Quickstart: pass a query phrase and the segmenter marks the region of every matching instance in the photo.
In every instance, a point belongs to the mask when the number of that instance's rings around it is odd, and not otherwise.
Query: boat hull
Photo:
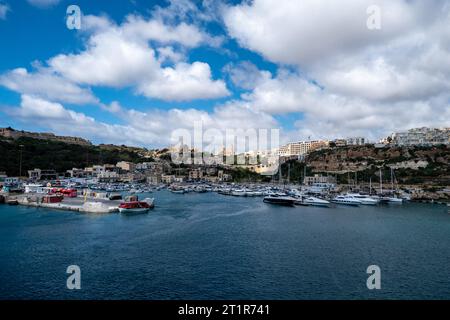
[[[263,201],[266,203],[276,205],[294,207],[295,205],[295,199],[277,198],[270,198],[266,197]]]
[[[358,203],[343,201],[332,201],[332,203],[339,205],[352,206],[356,207],[360,205],[362,203]]]
[[[141,214],[148,213],[150,209],[151,208],[135,208],[131,209],[123,208],[119,208],[119,212],[126,215],[130,215]]]
[[[303,203],[309,206],[322,207],[330,207],[330,203],[322,203],[310,202],[306,201]]]

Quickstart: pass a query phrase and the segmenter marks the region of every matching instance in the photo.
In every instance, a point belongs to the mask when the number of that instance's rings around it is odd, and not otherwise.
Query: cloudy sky
[[[184,0],[164,1],[134,0],[111,1],[107,0],[0,0],[0,125],[35,131],[51,131],[58,134],[82,136],[97,143],[101,142],[151,147],[168,145],[172,130],[192,127],[195,121],[202,121],[204,127],[217,129],[280,128],[282,141],[363,136],[375,141],[395,131],[421,126],[450,127],[450,0],[257,0],[249,1]],[[82,11],[81,30],[70,30],[66,24],[66,8],[76,3]],[[380,28],[367,28],[367,21],[374,21],[373,5],[380,9]]]

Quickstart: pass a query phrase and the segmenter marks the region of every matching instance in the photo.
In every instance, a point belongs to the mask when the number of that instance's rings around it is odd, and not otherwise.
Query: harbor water
[[[229,197],[212,193],[174,194],[164,190],[151,194],[156,200],[156,208],[147,214],[131,216],[117,214],[88,214],[29,207],[0,205],[0,299],[450,299],[450,217],[447,207],[441,205],[406,203],[402,205],[321,208],[309,207],[280,207],[263,203],[261,198],[247,198]],[[78,265],[81,270],[81,290],[69,290],[66,286],[67,275],[66,270],[69,265]],[[369,275],[365,272],[371,264],[381,268],[381,290],[368,290],[366,282]]]

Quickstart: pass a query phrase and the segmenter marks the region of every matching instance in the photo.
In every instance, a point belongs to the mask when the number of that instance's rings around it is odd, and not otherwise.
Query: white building
[[[134,163],[123,161],[121,161],[117,163],[116,166],[117,167],[125,171],[130,171],[128,172],[134,171],[136,167]]]
[[[7,177],[4,179],[4,183],[7,185],[13,185],[18,184],[20,180],[19,177]]]
[[[347,138],[347,145],[352,146],[358,146],[365,145],[367,142],[366,138],[362,137],[350,137],[352,138]]]
[[[308,176],[304,178],[304,184],[309,186],[317,184],[336,184],[336,178],[332,176],[324,176],[316,174],[313,176]]]
[[[401,146],[424,145],[422,146],[431,145],[446,144],[450,144],[450,128],[439,129],[422,127],[424,128],[419,128],[411,129],[405,132],[399,132],[391,134],[391,144]]]
[[[302,141],[294,143],[290,143],[286,145],[279,148],[278,156],[282,156],[286,157],[293,156],[299,156],[304,155],[310,152],[311,151],[316,150],[321,148],[325,148],[329,146],[329,141],[326,141],[319,140],[315,141]]]

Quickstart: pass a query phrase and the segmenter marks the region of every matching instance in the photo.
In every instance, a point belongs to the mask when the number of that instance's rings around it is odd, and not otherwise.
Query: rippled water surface
[[[210,193],[178,195],[162,191],[153,193],[158,205],[150,214],[127,217],[119,214],[95,215],[22,207],[0,206],[0,299],[362,299],[450,299],[450,217],[445,206],[418,204],[352,208],[348,207],[322,208],[303,207],[293,208],[276,207],[264,204],[260,198],[233,198]],[[66,267],[77,264],[81,269],[81,290],[71,291],[66,288]],[[369,291],[366,286],[368,265],[380,265],[382,290]]]

